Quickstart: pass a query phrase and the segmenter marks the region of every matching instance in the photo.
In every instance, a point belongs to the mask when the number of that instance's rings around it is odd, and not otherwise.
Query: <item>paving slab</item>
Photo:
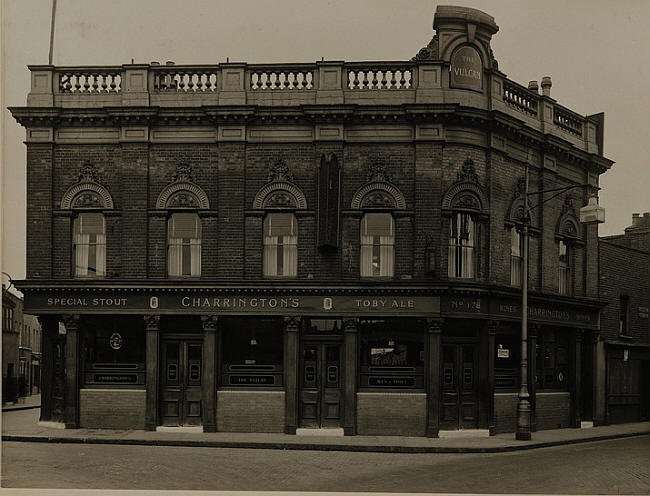
[[[513,451],[650,434],[650,422],[643,422],[584,428],[550,430],[534,432],[530,441],[516,441],[513,433],[485,436],[483,431],[463,431],[454,436],[447,433],[439,438],[384,436],[333,436],[328,433],[296,436],[279,433],[231,433],[221,432],[209,433],[172,429],[155,431],[96,429],[60,429],[49,423],[39,423],[39,409],[4,411],[2,417],[2,441],[104,444],[180,446],[193,447],[279,449],[407,453],[481,453]]]

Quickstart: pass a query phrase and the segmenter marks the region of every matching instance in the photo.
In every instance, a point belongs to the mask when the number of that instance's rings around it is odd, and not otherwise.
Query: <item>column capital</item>
[[[354,333],[358,331],[359,322],[359,318],[348,318],[343,321],[343,326],[344,332],[349,333]]]
[[[64,315],[62,316],[62,320],[66,328],[66,330],[77,330],[79,326],[80,316],[79,314],[67,314],[69,315]]]
[[[445,323],[445,318],[435,317],[437,318],[426,318],[428,327],[427,328],[429,333],[440,334]]]
[[[203,329],[203,331],[216,331],[218,324],[218,316],[214,315],[202,315],[201,318]]]
[[[156,331],[160,330],[160,315],[146,315],[142,318],[144,318],[146,329],[148,331]]]
[[[541,334],[541,331],[543,326],[540,324],[530,324],[529,327],[529,336],[532,337],[536,337]]]
[[[284,319],[285,331],[290,332],[298,332],[299,329],[300,319],[301,318],[292,316],[290,317],[284,317]]]

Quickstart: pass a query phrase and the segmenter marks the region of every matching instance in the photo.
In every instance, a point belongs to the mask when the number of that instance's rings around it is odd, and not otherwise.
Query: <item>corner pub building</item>
[[[63,422],[67,428],[155,429],[159,426],[202,426],[204,431],[295,433],[297,428],[341,428],[345,435],[438,436],[440,430],[479,429],[494,433],[515,431],[520,359],[523,179],[527,168],[531,192],[597,182],[613,162],[603,157],[603,114],[582,117],[550,98],[551,78],[521,86],[501,72],[489,44],[498,27],[491,16],[473,9],[440,5],[434,15],[434,38],[409,61],[371,62],[324,61],[291,65],[231,63],[194,66],[152,63],[104,67],[32,66],[27,106],[9,109],[27,131],[27,279],[16,284],[25,294],[25,311],[39,315],[43,326],[43,383],[41,420]],[[529,285],[529,379],[534,430],[574,426],[592,417],[599,333],[600,304],[597,297],[597,227],[578,223],[578,209],[589,200],[585,187],[552,197],[532,194]]]

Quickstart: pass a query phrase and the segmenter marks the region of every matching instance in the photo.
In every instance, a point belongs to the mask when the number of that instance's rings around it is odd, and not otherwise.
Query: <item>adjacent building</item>
[[[598,389],[596,418],[603,423],[618,423],[650,419],[650,320],[649,316],[650,300],[650,213],[633,214],[632,225],[621,235],[607,236],[599,238],[600,297],[608,303],[601,313],[601,331],[598,343],[597,364],[594,368]]]
[[[3,402],[16,402],[18,398],[40,393],[40,351],[41,331],[40,324],[35,316],[23,313],[23,299],[3,285],[2,303],[3,309],[3,339],[2,343],[3,357]]]
[[[491,16],[473,9],[440,6],[434,18],[435,36],[410,60],[399,62],[321,62],[291,65],[231,63],[195,66],[151,63],[104,67],[30,66],[32,86],[25,106],[10,109],[27,132],[27,279],[16,284],[25,294],[25,307],[43,322],[41,418],[79,427],[155,429],[159,426],[201,425],[204,431],[296,432],[296,428],[341,428],[345,434],[437,436],[440,430],[489,429],[491,433],[514,431],[519,386],[524,178],[528,169],[532,235],[529,245],[529,377],[534,429],[576,426],[594,416],[596,381],[582,368],[599,360],[598,234],[596,226],[580,224],[578,212],[613,163],[603,156],[603,114],[581,116],[551,98],[551,78],[520,85],[501,72],[489,43],[499,28]],[[538,191],[576,186],[554,198]]]

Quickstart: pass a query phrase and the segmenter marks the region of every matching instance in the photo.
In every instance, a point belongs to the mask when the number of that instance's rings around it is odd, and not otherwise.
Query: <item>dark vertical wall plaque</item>
[[[319,178],[318,185],[319,189],[318,204],[318,245],[319,249],[334,249],[338,248],[339,229],[339,210],[340,188],[340,169],[336,155],[332,154],[322,155],[319,171]]]

